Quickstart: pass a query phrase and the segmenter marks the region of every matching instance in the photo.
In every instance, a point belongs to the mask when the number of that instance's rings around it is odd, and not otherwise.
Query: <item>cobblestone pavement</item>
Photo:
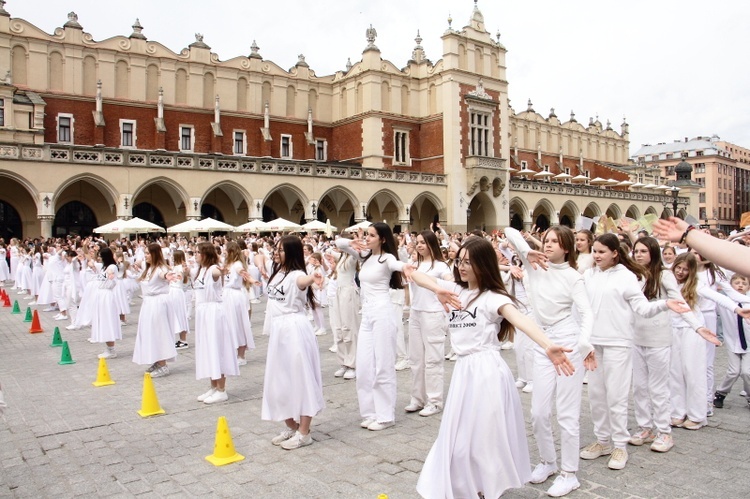
[[[153,380],[165,415],[142,419],[136,412],[141,406],[143,368],[131,362],[139,303],[138,298],[118,350],[120,356],[107,364],[115,385],[93,388],[101,346],[87,343],[88,330],[62,331],[64,340],[68,340],[75,365],[58,365],[62,349],[50,347],[54,326],[67,324],[51,320],[54,314],[39,312],[45,333],[28,334],[29,324],[6,308],[0,308],[0,379],[9,407],[0,421],[0,497],[161,496],[333,497],[374,498],[385,492],[391,498],[416,498],[415,485],[424,459],[438,431],[440,415],[426,418],[400,412],[408,402],[410,371],[399,372],[397,426],[378,433],[360,429],[354,382],[334,377],[336,357],[327,350],[333,340],[330,333],[319,338],[327,410],[313,421],[314,445],[289,452],[269,444],[282,425],[259,419],[267,339],[260,335],[265,305],[255,305],[252,320],[257,348],[249,354],[240,378],[228,379],[229,401],[212,407],[196,402],[195,397],[206,390],[207,382],[194,380],[194,350],[184,350],[171,366],[172,375]],[[674,430],[675,448],[665,455],[652,452],[646,447],[630,447],[630,461],[624,471],[609,471],[605,460],[581,461],[581,488],[570,497],[653,498],[712,497],[747,497],[750,486],[750,447],[748,427],[750,411],[738,393],[739,385],[701,431]],[[213,452],[218,416],[226,416],[236,449],[247,459],[224,467],[214,467],[203,459]],[[550,482],[507,492],[504,497],[543,498]],[[582,446],[593,439],[586,394],[581,421]],[[723,350],[717,352],[717,374],[724,375],[726,361]],[[503,353],[511,368],[516,367],[512,350]],[[527,424],[532,459],[536,459],[536,448]],[[527,415],[531,395],[521,394]],[[453,363],[446,362],[446,390]],[[19,300],[23,313],[28,302]]]

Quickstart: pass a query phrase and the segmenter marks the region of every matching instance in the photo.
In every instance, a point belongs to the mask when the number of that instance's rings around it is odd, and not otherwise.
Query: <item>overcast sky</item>
[[[718,135],[723,139],[750,149],[750,68],[746,52],[750,44],[750,0],[699,1],[695,0],[478,0],[488,30],[494,37],[498,29],[508,53],[506,62],[511,104],[518,113],[524,110],[530,97],[536,111],[546,117],[552,107],[564,122],[573,110],[582,124],[597,115],[604,125],[609,118],[617,132],[624,116],[630,125],[631,155],[644,143],[668,142],[686,137]],[[68,11],[76,11],[85,30],[97,40],[132,33],[131,26],[138,16],[148,38],[178,52],[194,41],[198,31],[222,61],[250,53],[251,42],[256,39],[261,55],[285,68],[293,67],[300,53],[320,77],[344,68],[348,56],[355,63],[366,45],[365,30],[371,23],[378,33],[376,43],[384,58],[403,68],[410,57],[419,28],[428,59],[435,62],[443,56],[441,36],[447,27],[449,13],[457,30],[468,24],[474,0],[178,0],[131,0],[124,2],[93,0],[9,0],[5,7],[12,17],[23,18],[49,33],[66,22]]]

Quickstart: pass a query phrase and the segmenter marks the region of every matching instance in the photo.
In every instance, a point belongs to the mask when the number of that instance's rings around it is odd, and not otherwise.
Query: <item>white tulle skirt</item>
[[[230,331],[236,335],[238,346],[246,346],[251,349],[255,348],[251,325],[248,312],[248,306],[249,304],[247,294],[243,290],[239,289],[225,287],[223,291],[222,300],[222,305],[227,318]]]
[[[174,334],[178,334],[184,331],[189,333],[189,322],[184,289],[169,286],[169,298],[172,303],[172,306],[175,314],[174,319],[175,329]]]
[[[236,338],[229,328],[225,312],[220,302],[205,302],[197,305],[195,311],[195,351],[196,379],[202,379],[209,378],[216,381],[223,376],[236,376],[240,374],[237,356],[237,345]]]
[[[116,288],[109,289],[95,288],[91,296],[92,300],[91,339],[95,342],[108,342],[122,340],[121,326],[119,316],[120,312],[115,290]]]
[[[153,295],[144,295],[138,322],[138,327],[133,356],[133,362],[142,365],[149,365],[159,361],[173,359],[177,356],[174,335],[174,314],[168,293]]]

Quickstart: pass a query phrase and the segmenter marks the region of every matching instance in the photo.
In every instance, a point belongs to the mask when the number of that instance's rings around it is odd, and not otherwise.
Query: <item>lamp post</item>
[[[466,219],[467,233],[470,229],[470,225],[471,208],[469,207],[467,207],[466,212]]]

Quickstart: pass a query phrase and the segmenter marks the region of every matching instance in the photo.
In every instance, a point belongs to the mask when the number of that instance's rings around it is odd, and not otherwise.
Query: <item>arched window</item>
[[[158,66],[154,64],[150,64],[147,68],[146,75],[146,101],[158,101],[159,77],[159,70]]]
[[[213,109],[215,105],[215,84],[214,75],[211,73],[205,73],[203,79],[203,107]]]
[[[63,91],[63,58],[61,54],[55,51],[50,53],[48,61],[48,81],[49,89],[55,91]]]
[[[115,96],[119,98],[129,98],[129,70],[127,62],[121,60],[116,63],[115,68]]]
[[[17,45],[12,49],[12,80],[14,84],[24,85],[28,85],[27,74],[27,53],[24,47]]]
[[[178,104],[187,104],[187,72],[183,69],[178,69],[175,74],[176,83],[175,94],[175,102]]]
[[[85,95],[92,96],[96,94],[97,77],[96,72],[96,59],[92,56],[86,56],[83,60],[83,94]]]
[[[59,237],[71,235],[89,236],[98,225],[96,217],[94,213],[89,206],[79,201],[71,201],[62,206],[57,212],[55,218],[53,226],[53,237]]]
[[[241,77],[237,81],[237,111],[247,111],[247,102],[248,84],[246,79]]]

